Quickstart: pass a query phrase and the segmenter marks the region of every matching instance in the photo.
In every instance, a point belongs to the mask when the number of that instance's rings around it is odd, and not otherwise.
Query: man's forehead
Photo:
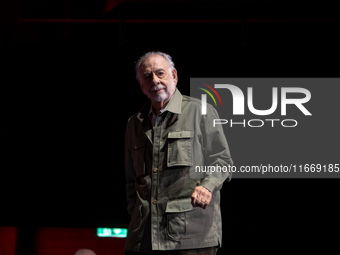
[[[144,70],[152,69],[167,68],[169,67],[169,64],[165,58],[159,55],[152,55],[150,56],[149,56],[142,62],[141,67]]]

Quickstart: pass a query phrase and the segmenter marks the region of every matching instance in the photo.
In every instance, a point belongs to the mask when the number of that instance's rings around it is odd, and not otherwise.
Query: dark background
[[[178,89],[189,96],[189,77],[337,77],[339,57],[339,16],[335,5],[327,1],[100,1],[81,1],[5,0],[0,5],[1,22],[0,39],[1,46],[0,137],[0,225],[20,226],[22,250],[29,251],[29,238],[36,228],[47,226],[66,227],[127,227],[129,220],[126,210],[124,166],[124,136],[127,119],[141,108],[146,99],[134,77],[134,62],[144,53],[151,50],[165,51],[172,56],[179,75]],[[339,180],[332,179],[234,179],[222,188],[223,246],[221,252],[239,254],[245,252],[311,251],[328,252],[334,248],[336,237],[332,233],[338,231],[339,223],[337,202]],[[233,154],[233,143],[229,146]]]

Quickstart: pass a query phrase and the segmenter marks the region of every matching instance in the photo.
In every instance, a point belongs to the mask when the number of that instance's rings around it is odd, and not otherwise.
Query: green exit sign
[[[126,238],[127,236],[127,229],[123,228],[97,228],[97,236],[102,237],[113,237]]]

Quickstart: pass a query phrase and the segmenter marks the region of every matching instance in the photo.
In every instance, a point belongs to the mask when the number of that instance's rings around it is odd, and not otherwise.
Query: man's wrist
[[[212,191],[209,187],[205,187],[207,186],[201,184],[200,186],[207,190],[211,193],[212,193]]]

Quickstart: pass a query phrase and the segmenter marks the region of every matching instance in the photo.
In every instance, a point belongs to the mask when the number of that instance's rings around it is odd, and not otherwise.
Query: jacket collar
[[[176,87],[174,94],[169,103],[165,109],[165,111],[169,111],[176,114],[181,114],[182,96],[182,95],[178,89]]]

